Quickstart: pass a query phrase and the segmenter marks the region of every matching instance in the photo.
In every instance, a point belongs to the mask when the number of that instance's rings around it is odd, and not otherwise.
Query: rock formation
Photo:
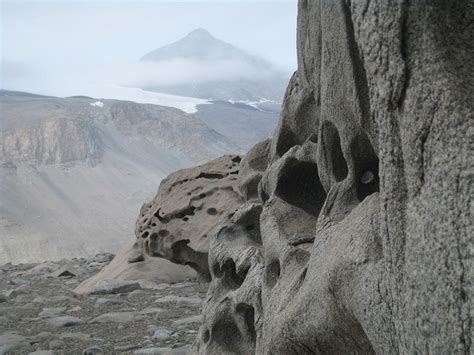
[[[242,199],[236,187],[241,157],[226,155],[194,168],[181,170],[172,174],[162,181],[157,194],[151,202],[143,205],[136,226],[136,235],[138,244],[146,255],[163,258],[178,264],[187,265],[195,269],[199,277],[205,280],[210,280],[208,264],[208,253],[209,237],[214,234],[215,225],[224,212],[235,209],[242,203]]]
[[[143,254],[135,241],[129,241],[114,258],[111,263],[106,266],[95,275],[85,280],[75,288],[74,292],[79,295],[93,293],[107,283],[125,282],[129,281],[138,283],[143,288],[153,288],[162,283],[175,283],[185,281],[194,277],[195,273],[189,267],[175,264],[165,259],[148,257]]]
[[[298,70],[289,83],[279,124],[272,139],[259,144],[247,154],[240,166],[239,189],[245,201],[239,208],[227,210],[211,238],[209,249],[210,287],[203,311],[204,321],[196,342],[196,352],[214,354],[228,353],[321,354],[472,353],[472,248],[471,200],[474,75],[469,63],[474,54],[474,8],[470,1],[332,1],[300,0],[298,20]]]

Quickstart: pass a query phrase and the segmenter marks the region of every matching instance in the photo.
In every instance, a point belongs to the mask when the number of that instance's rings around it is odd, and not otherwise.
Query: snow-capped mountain
[[[160,92],[206,99],[219,100],[253,101],[270,100],[281,102],[290,75],[281,71],[268,61],[257,56],[248,53],[230,44],[216,38],[204,29],[197,29],[178,41],[155,50],[143,56],[141,62],[154,64],[159,75],[144,86],[145,89]]]

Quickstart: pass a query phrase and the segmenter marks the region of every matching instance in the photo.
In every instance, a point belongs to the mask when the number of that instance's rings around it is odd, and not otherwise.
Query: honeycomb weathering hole
[[[350,147],[351,157],[354,163],[355,177],[354,175],[357,197],[361,202],[368,196],[379,191],[380,187],[379,174],[379,161],[367,137],[363,133],[356,138],[356,139],[351,142]]]
[[[325,121],[322,126],[321,133],[321,146],[324,150],[323,153],[329,170],[337,182],[344,180],[348,174],[348,167],[341,148],[340,137],[337,129],[334,124],[328,121]]]
[[[295,159],[284,167],[277,185],[276,192],[277,196],[286,202],[302,209],[306,212],[317,217],[319,214],[326,198],[326,193],[319,179],[317,164],[312,162],[302,162]]]
[[[234,261],[231,259],[227,259],[221,267],[219,263],[215,263],[213,269],[214,276],[218,278],[222,278],[222,281],[225,286],[230,289],[236,289],[240,287],[244,282],[248,272],[248,268],[239,274],[236,270],[236,266]]]
[[[208,210],[207,208],[207,213],[210,215],[217,215],[218,211],[214,208],[209,208]]]
[[[164,229],[163,229],[159,231],[158,234],[161,238],[162,237],[169,235],[169,231]]]
[[[210,339],[210,333],[208,329],[207,329],[203,332],[202,339],[204,343],[207,343]]]
[[[285,127],[278,138],[276,146],[276,151],[279,157],[283,156],[288,150],[289,150],[294,146],[298,144],[298,140],[295,134],[287,127]]]
[[[247,304],[241,303],[236,305],[236,312],[241,315],[244,320],[244,323],[246,327],[246,331],[251,341],[255,341],[256,339],[255,322],[255,312],[253,307]]]
[[[269,288],[273,288],[276,284],[279,278],[280,274],[280,264],[278,258],[267,265],[265,272],[265,281],[267,285]]]
[[[221,319],[214,324],[211,331],[212,339],[211,341],[220,344],[222,348],[222,350],[231,352],[232,353],[244,353],[245,349],[243,340],[242,335],[238,327],[232,320],[228,319]]]
[[[204,172],[200,174],[195,178],[197,179],[201,178],[212,179],[221,179],[225,177],[225,175],[224,174],[216,173],[208,173]]]

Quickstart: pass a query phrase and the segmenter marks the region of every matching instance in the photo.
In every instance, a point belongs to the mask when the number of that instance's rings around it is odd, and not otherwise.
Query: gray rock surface
[[[151,202],[143,205],[136,223],[135,233],[138,244],[146,255],[165,259],[177,264],[188,265],[196,271],[199,277],[205,280],[209,280],[209,268],[207,255],[209,239],[221,215],[226,211],[235,209],[243,202],[237,188],[237,177],[241,157],[236,155],[226,155],[199,166],[178,171],[165,178],[161,183],[157,194]]]
[[[474,8],[471,1],[393,2],[370,0],[364,2],[300,0],[298,20],[298,70],[289,83],[279,124],[271,141],[256,145],[242,161],[239,174],[239,190],[246,201],[238,210],[224,213],[211,239],[209,249],[211,283],[203,310],[204,323],[200,330],[194,351],[203,354],[240,353],[288,354],[293,353],[352,354],[468,354],[472,353],[472,319],[473,239],[471,215],[472,205],[472,137],[474,117],[474,73],[469,63],[474,54]]]

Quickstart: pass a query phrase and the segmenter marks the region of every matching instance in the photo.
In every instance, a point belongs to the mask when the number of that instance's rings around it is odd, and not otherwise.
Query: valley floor
[[[67,260],[51,263],[11,265],[7,264],[0,267],[0,354],[27,354],[32,352],[38,354],[176,354],[185,353],[194,341],[201,321],[200,311],[202,301],[207,289],[207,285],[189,281],[173,285],[161,284],[155,289],[137,289],[129,288],[127,293],[107,293],[77,297],[73,291],[80,282],[93,275],[109,263],[113,256],[109,254],[101,254],[92,258]]]

